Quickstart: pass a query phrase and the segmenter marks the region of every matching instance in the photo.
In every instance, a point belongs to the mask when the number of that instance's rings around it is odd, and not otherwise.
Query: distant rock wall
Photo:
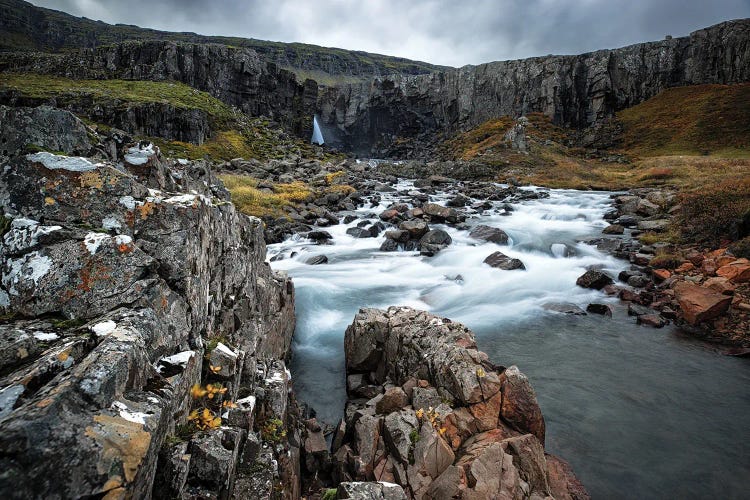
[[[0,70],[27,71],[76,78],[177,81],[206,92],[228,104],[235,106],[251,116],[266,116],[277,121],[296,134],[306,136],[312,131],[312,122],[318,90],[317,84],[311,79],[300,85],[292,72],[279,68],[276,64],[265,62],[254,50],[223,45],[150,41],[146,42],[125,42],[120,44],[75,51],[68,54],[5,54],[0,57]]]
[[[228,194],[203,163],[167,162],[151,144],[125,147],[118,162],[41,153],[0,157],[0,233],[0,491],[5,498],[184,498],[272,498],[299,497],[299,431],[292,423],[296,410],[285,363],[295,325],[292,281],[267,266],[261,221],[239,214],[228,200]],[[54,142],[63,149],[85,147],[78,125],[67,139]],[[69,120],[70,113],[38,108],[27,113],[48,113],[47,120]],[[203,417],[203,407],[212,410],[209,420]],[[198,422],[207,430],[194,432]]]
[[[693,32],[690,36],[571,56],[550,56],[498,62],[447,70],[426,75],[385,77],[363,84],[354,84],[328,89],[321,93],[318,104],[322,125],[337,132],[327,134],[339,146],[366,155],[377,157],[388,155],[397,142],[404,151],[404,144],[426,142],[436,134],[462,131],[503,115],[517,116],[532,112],[543,112],[561,126],[586,127],[612,116],[614,112],[642,102],[668,87],[697,84],[731,84],[750,80],[750,19],[727,22]]]

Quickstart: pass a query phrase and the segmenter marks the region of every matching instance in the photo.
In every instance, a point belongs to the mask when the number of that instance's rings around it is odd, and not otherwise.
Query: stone
[[[556,456],[547,453],[546,459],[550,492],[555,499],[562,500],[590,500],[590,496],[583,485],[575,476],[571,467],[567,462]]]
[[[586,288],[600,290],[606,286],[613,284],[612,278],[604,272],[595,270],[589,270],[577,279],[576,284],[581,287]]]
[[[499,244],[507,244],[509,240],[508,234],[498,228],[480,224],[476,226],[470,231],[469,235],[473,238]]]
[[[528,432],[536,436],[540,443],[545,444],[545,422],[534,391],[525,375],[515,366],[511,366],[504,371],[501,378],[502,384],[501,389],[503,397],[500,415],[503,419],[521,432]]]
[[[316,265],[327,264],[328,262],[328,257],[325,255],[315,255],[311,257],[310,257],[305,260],[305,264],[312,265]]]
[[[399,224],[399,229],[408,233],[410,239],[419,239],[426,234],[429,230],[429,226],[424,221],[414,220],[408,220],[410,221],[405,221]]]
[[[656,269],[652,271],[652,276],[654,277],[655,281],[660,282],[664,281],[670,278],[672,273],[668,270],[664,269]]]
[[[640,324],[657,328],[661,328],[667,325],[668,321],[663,318],[657,313],[653,314],[645,314],[637,316],[637,323]]]
[[[386,444],[391,454],[404,465],[409,464],[410,452],[414,445],[413,441],[415,433],[418,433],[419,423],[413,410],[401,410],[390,413],[385,417],[383,425],[383,436]]]
[[[725,313],[731,304],[732,297],[698,285],[685,282],[679,282],[674,285],[675,297],[679,304],[684,318],[690,325],[695,325],[717,317]]]
[[[637,228],[641,231],[659,232],[663,232],[669,229],[670,225],[670,219],[659,219],[657,220],[645,220],[641,221],[637,224]]]
[[[574,315],[579,316],[586,315],[586,311],[585,311],[576,305],[571,303],[547,303],[542,306],[545,310],[547,310],[564,314],[570,315]]]
[[[452,243],[452,239],[448,233],[439,229],[434,229],[427,232],[419,241],[419,246],[420,254],[426,256],[433,256]]]
[[[346,234],[347,234],[355,238],[370,238],[374,236],[370,230],[366,228],[362,227],[354,227],[346,230]]]
[[[716,275],[727,279],[735,284],[750,282],[750,262],[746,259],[742,258],[720,267],[716,271]]]
[[[706,280],[702,285],[707,288],[708,288],[725,295],[733,295],[737,287],[727,278],[723,277],[713,277]]]
[[[408,397],[401,387],[392,387],[384,392],[383,397],[377,402],[376,409],[377,413],[382,414],[388,414],[403,408],[409,404],[409,399]]]
[[[337,489],[337,499],[368,500],[406,500],[408,499],[402,487],[398,485],[390,483],[374,482],[342,482]]]
[[[413,390],[412,405],[415,409],[422,409],[426,410],[429,408],[436,408],[442,401],[442,400],[437,390],[433,387],[422,388],[416,386]]]
[[[509,257],[501,252],[497,251],[486,257],[483,262],[494,268],[510,271],[511,270],[526,270],[525,265],[518,259]]]
[[[327,231],[319,230],[311,231],[306,234],[307,238],[318,243],[325,243],[333,239],[333,236]]]
[[[465,220],[465,216],[461,215],[459,212],[452,208],[446,207],[433,203],[424,203],[421,208],[423,213],[429,217],[431,221],[438,222],[456,223]]]
[[[612,224],[608,226],[602,231],[602,234],[613,235],[620,235],[624,234],[625,229],[624,226],[617,224]]]
[[[606,304],[592,303],[587,305],[586,311],[593,314],[603,315],[608,317],[612,317],[613,312],[612,307]]]

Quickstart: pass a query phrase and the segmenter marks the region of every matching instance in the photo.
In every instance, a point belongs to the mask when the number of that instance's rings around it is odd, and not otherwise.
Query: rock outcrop
[[[504,368],[492,364],[484,353],[477,349],[473,333],[461,324],[410,308],[392,307],[386,311],[362,308],[346,331],[345,342],[348,399],[344,419],[340,424],[333,441],[333,477],[336,482],[378,481],[400,485],[408,498],[424,499],[537,498],[589,498],[566,463],[544,452],[545,423],[529,380],[514,366]]]
[[[294,325],[293,287],[286,275],[272,272],[266,263],[261,222],[237,213],[226,191],[203,163],[167,162],[152,145],[139,144],[122,150],[118,162],[57,155],[45,152],[4,158],[0,170],[1,241],[0,259],[0,491],[5,498],[279,498],[296,498],[299,494],[299,429],[291,423],[296,411],[286,366]],[[75,150],[81,145],[77,140],[57,142],[61,149]]]
[[[293,73],[265,61],[253,50],[222,45],[147,41],[143,42],[126,42],[114,45],[74,51],[68,54],[49,54],[7,53],[0,56],[0,69],[48,74],[81,79],[107,79],[177,81],[206,92],[226,103],[235,106],[250,116],[267,116],[284,125],[288,130],[301,135],[308,135],[312,128],[312,120],[315,110],[318,88],[316,82],[309,80],[300,85]]]
[[[364,84],[353,84],[327,89],[321,93],[318,106],[322,123],[338,131],[338,137],[328,134],[334,144],[359,153],[383,157],[393,145],[421,141],[429,143],[436,134],[449,134],[469,129],[491,119],[505,115],[518,116],[533,112],[543,112],[559,125],[584,127],[603,122],[617,111],[644,101],[668,87],[709,83],[731,84],[750,80],[750,19],[727,22],[693,32],[690,36],[571,56],[548,56],[462,67],[425,75],[384,77]]]

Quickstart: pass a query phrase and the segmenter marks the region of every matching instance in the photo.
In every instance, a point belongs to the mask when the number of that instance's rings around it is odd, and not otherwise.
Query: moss
[[[0,211],[0,238],[1,238],[9,231],[11,227],[12,219],[7,217],[2,213]]]
[[[321,500],[336,500],[337,496],[337,489],[335,488],[330,488],[325,490],[321,496]]]
[[[79,319],[52,319],[51,322],[52,326],[59,329],[72,329],[77,328],[84,325],[86,321]]]
[[[412,445],[416,444],[420,440],[420,436],[418,431],[416,429],[412,429],[412,430],[409,435],[410,443],[411,441]]]

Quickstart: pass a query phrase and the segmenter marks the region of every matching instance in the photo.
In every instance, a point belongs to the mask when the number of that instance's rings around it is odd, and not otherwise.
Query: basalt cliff
[[[395,76],[376,79],[369,83],[344,85],[322,91],[317,108],[331,140],[340,147],[366,155],[408,157],[419,151],[420,147],[434,141],[436,136],[447,136],[476,126],[488,120],[506,115],[518,116],[533,112],[542,112],[559,125],[582,128],[602,123],[617,111],[643,102],[669,87],[710,83],[731,84],[750,80],[750,19],[727,22],[693,32],[690,36],[571,56],[547,56],[520,60],[496,62],[415,76]]]

